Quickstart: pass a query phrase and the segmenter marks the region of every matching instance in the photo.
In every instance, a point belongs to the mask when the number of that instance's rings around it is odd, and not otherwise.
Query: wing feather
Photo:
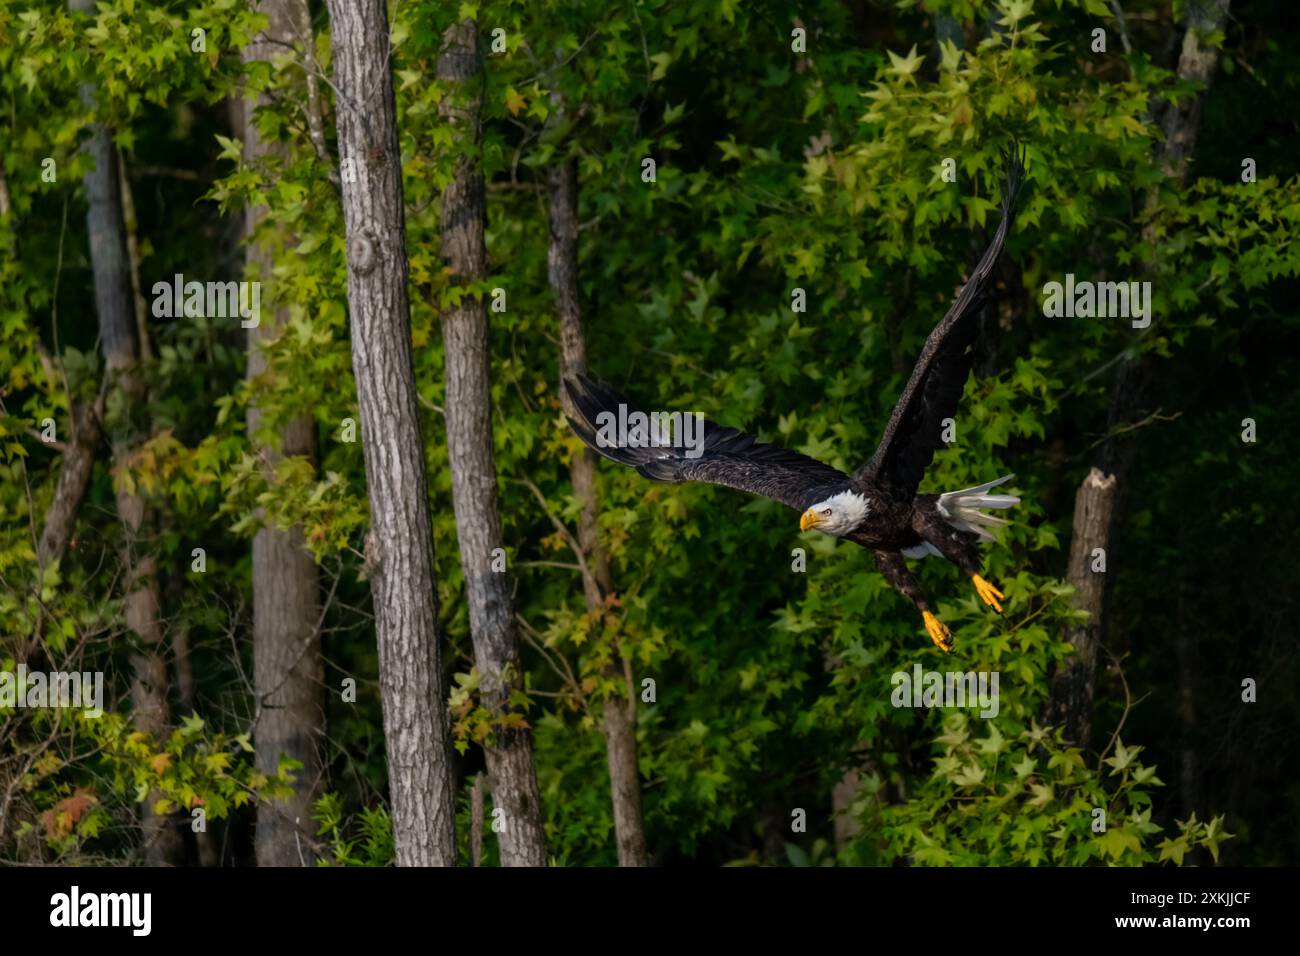
[[[909,498],[914,494],[935,453],[942,445],[942,422],[956,413],[972,361],[969,349],[978,329],[976,318],[991,292],[993,271],[1010,228],[1024,171],[1024,153],[1015,145],[1005,156],[1007,181],[1001,204],[1002,217],[995,235],[943,320],[932,330],[872,458],[853,475],[855,480],[881,481],[901,497]]]
[[[634,468],[645,477],[662,482],[698,481],[738,490],[772,499],[800,511],[820,500],[828,488],[843,488],[849,477],[837,469],[802,454],[762,442],[739,430],[702,419],[702,449],[697,457],[687,457],[689,449],[662,445],[612,443],[600,438],[602,415],[611,414],[617,422],[621,404],[629,417],[636,407],[610,386],[579,375],[563,382],[576,414],[568,419],[573,429],[589,447],[606,458]]]

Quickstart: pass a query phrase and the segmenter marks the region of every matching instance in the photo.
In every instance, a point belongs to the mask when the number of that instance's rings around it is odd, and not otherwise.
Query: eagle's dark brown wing
[[[721,426],[701,418],[702,434],[698,457],[688,457],[689,448],[661,445],[631,444],[602,440],[601,427],[607,413],[617,423],[621,404],[626,418],[637,408],[611,386],[580,376],[566,379],[564,383],[577,415],[568,419],[572,427],[588,446],[607,458],[632,467],[645,477],[664,482],[700,481],[760,495],[801,511],[847,485],[848,476],[832,467],[807,456],[777,446],[761,443],[737,429]]]
[[[942,446],[942,422],[956,413],[972,361],[969,349],[978,328],[977,315],[990,294],[993,270],[1001,252],[1014,215],[1016,200],[1024,173],[1024,155],[1017,146],[1006,154],[1007,182],[1002,201],[1002,217],[994,237],[944,318],[931,332],[872,458],[854,474],[854,480],[870,480],[884,485],[901,499],[911,499],[936,451]]]

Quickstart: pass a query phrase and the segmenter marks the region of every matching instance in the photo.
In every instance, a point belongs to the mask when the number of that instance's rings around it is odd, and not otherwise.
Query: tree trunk
[[[1091,716],[1096,660],[1101,641],[1106,574],[1092,569],[1094,549],[1104,549],[1108,541],[1116,489],[1116,479],[1093,467],[1076,495],[1067,580],[1075,589],[1074,606],[1089,613],[1088,619],[1070,628],[1067,638],[1076,653],[1054,675],[1047,719],[1052,724],[1064,727],[1066,738],[1081,747],[1088,747],[1091,731]]]
[[[860,767],[850,767],[832,788],[831,796],[833,819],[834,844],[837,851],[842,851],[861,834],[861,827],[857,819],[851,815],[851,807],[857,800],[861,792],[863,782]]]
[[[37,562],[43,579],[45,569],[54,563],[61,562],[71,541],[73,528],[92,479],[99,444],[103,439],[103,395],[93,403],[79,402],[70,395],[70,409],[72,436],[63,449],[62,462],[52,499],[44,514],[37,546]],[[38,617],[36,625],[28,640],[20,642],[16,650],[18,660],[30,668],[39,668],[44,657],[43,644],[44,625],[42,617]]]
[[[1136,449],[1133,436],[1119,437],[1116,429],[1138,422],[1151,382],[1151,359],[1145,354],[1135,359],[1126,359],[1118,369],[1108,417],[1109,439],[1103,443],[1093,473],[1099,470],[1119,486],[1110,492],[1110,518],[1103,528],[1083,529],[1091,538],[1088,548],[1104,548],[1109,563],[1113,559],[1112,534],[1115,518],[1123,513],[1123,495],[1127,493],[1129,472]],[[1188,5],[1182,47],[1177,70],[1180,80],[1208,83],[1217,67],[1218,49],[1202,45],[1203,37],[1224,28],[1231,0],[1207,0]],[[1188,163],[1198,135],[1203,94],[1186,98],[1166,108],[1160,122],[1164,136],[1161,159],[1163,171],[1180,188],[1186,181]],[[1094,672],[1090,669],[1085,683],[1076,668],[1084,662],[1086,648],[1081,650],[1063,674],[1055,676],[1053,697],[1049,707],[1057,722],[1086,732],[1090,726]],[[1092,506],[1085,500],[1097,494],[1089,487],[1094,480],[1092,472],[1076,492],[1076,536],[1080,533],[1079,514]],[[1098,630],[1080,640],[1093,641],[1088,667],[1095,663]],[[1148,208],[1158,203],[1158,190],[1152,190],[1148,197]],[[1150,242],[1156,241],[1152,225],[1147,227],[1144,237]],[[1071,543],[1071,570],[1079,545]],[[1103,593],[1094,597],[1099,610],[1104,607]],[[1187,641],[1186,635],[1178,634],[1175,641]],[[1184,655],[1188,650],[1180,646],[1177,653]],[[1104,592],[1104,579],[1096,585]],[[1153,271],[1155,263],[1147,263],[1146,268]],[[1067,692],[1066,688],[1076,688],[1078,692]]]
[[[259,805],[255,844],[256,858],[259,866],[312,865],[315,858],[311,806],[320,795],[323,774],[322,743],[325,733],[324,670],[318,626],[320,614],[318,565],[304,547],[301,527],[283,531],[265,526],[257,531],[252,546],[254,677],[258,710],[254,731],[256,767],[261,772],[274,777],[282,756],[301,762],[291,799]],[[268,27],[243,50],[244,63],[267,60],[300,42],[312,43],[310,22],[305,0],[262,0],[257,9],[269,17]],[[316,451],[315,422],[307,415],[286,424],[278,433],[278,446],[260,444],[257,433],[263,416],[254,399],[247,409],[247,432],[268,476],[282,457],[304,457],[315,463]],[[266,371],[266,360],[259,344],[277,338],[288,316],[288,308],[277,306],[249,331],[247,377],[251,382]],[[251,163],[267,158],[288,162],[288,152],[282,145],[263,142],[257,131],[255,111],[264,98],[248,103],[243,111],[244,158]],[[274,264],[271,249],[249,243],[246,255],[248,279],[269,279]],[[250,240],[266,212],[259,207],[249,207],[245,219],[245,236]]]
[[[471,793],[470,820],[471,831],[470,836],[470,862],[472,867],[480,867],[482,858],[484,823],[484,804],[483,777],[482,773],[475,773]]]
[[[74,402],[71,409],[73,433],[62,457],[62,463],[53,498],[45,513],[37,551],[39,565],[42,569],[62,559],[70,541],[75,520],[86,494],[93,473],[98,445],[103,436],[99,410],[93,405]]]
[[[482,705],[498,720],[517,711],[509,695],[524,686],[509,577],[505,570],[491,419],[490,338],[487,312],[481,296],[469,295],[441,312],[446,368],[445,415],[455,517]],[[545,834],[534,765],[531,729],[496,725],[485,751],[494,808],[505,810],[504,828],[499,833],[502,866],[546,866]],[[458,284],[480,281],[487,275],[484,184],[477,157],[463,152],[441,201],[441,257]],[[438,78],[453,86],[440,105],[440,115],[459,132],[464,144],[478,144],[481,130],[477,107],[463,102],[478,91],[469,89],[480,75],[477,29],[472,19],[449,27],[444,36],[445,48],[437,63]]]
[[[1208,84],[1216,71],[1219,54],[1218,47],[1202,44],[1207,36],[1223,30],[1229,13],[1230,0],[1200,0],[1185,5],[1185,28],[1177,70],[1180,81]],[[1186,182],[1187,163],[1194,149],[1198,135],[1203,97],[1202,93],[1180,99],[1176,105],[1170,105],[1165,111],[1160,124],[1164,133],[1163,162],[1166,175],[1174,178],[1180,187]]]
[[[585,339],[579,302],[577,245],[578,233],[578,187],[576,163],[570,159],[553,165],[548,175],[549,242],[548,253],[548,279],[555,296],[560,326],[562,378],[587,372]],[[645,866],[648,860],[641,805],[641,789],[638,766],[634,690],[626,676],[624,661],[616,648],[609,671],[625,682],[626,694],[609,698],[604,702],[603,721],[619,862],[620,866]],[[570,471],[574,496],[582,502],[577,539],[590,573],[583,575],[584,596],[588,613],[600,621],[606,612],[605,597],[612,589],[609,564],[599,539],[595,454],[585,446],[571,458]],[[570,417],[576,413],[561,382],[560,392],[563,409]]]
[[[115,149],[106,126],[96,122],[84,147],[94,163],[83,179],[88,199],[87,226],[101,344],[110,388],[118,393],[121,416],[108,424],[114,467],[125,467],[147,427],[135,422],[146,399],[133,306]],[[119,483],[115,491],[116,505],[124,530],[125,620],[134,637],[130,658],[133,674],[131,693],[135,728],[150,735],[160,747],[166,740],[170,726],[167,668],[162,655],[164,640],[155,556],[149,551],[146,501]],[[172,865],[182,862],[184,847],[179,833],[166,816],[154,815],[152,807],[161,794],[150,793],[142,810],[143,842],[147,865]],[[70,0],[71,11],[93,11],[93,0]],[[96,92],[90,83],[81,87],[82,102],[92,106]]]
[[[402,179],[389,51],[388,23],[385,0],[328,0],[332,31],[339,147],[343,160],[352,160],[353,173],[342,181],[349,278],[348,287],[353,363],[359,400],[366,476],[372,526],[366,540],[366,558],[374,605],[394,841],[398,865],[455,865],[456,855],[447,714],[438,640],[438,611],[424,454],[412,361]]]

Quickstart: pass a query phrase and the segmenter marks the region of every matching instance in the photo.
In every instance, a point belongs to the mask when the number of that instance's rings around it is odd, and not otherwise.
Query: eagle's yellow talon
[[[923,611],[923,620],[927,631],[934,644],[941,650],[947,653],[951,652],[953,645],[953,639],[950,631],[931,611]]]
[[[998,613],[1002,613],[1003,609],[1000,600],[1005,598],[1004,594],[981,576],[977,574],[972,576],[973,583],[981,599]]]

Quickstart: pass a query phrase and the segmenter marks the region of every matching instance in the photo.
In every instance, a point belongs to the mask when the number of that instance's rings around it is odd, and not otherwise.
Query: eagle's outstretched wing
[[[1005,156],[1007,181],[1001,205],[1002,218],[992,240],[946,315],[930,334],[908,382],[895,407],[879,445],[872,458],[854,474],[855,480],[867,479],[882,482],[901,498],[911,498],[941,444],[942,421],[956,412],[973,359],[968,351],[978,329],[977,315],[990,294],[993,269],[1002,250],[1014,213],[1017,196],[1024,174],[1024,155],[1016,145]]]
[[[577,414],[568,421],[585,443],[604,457],[635,468],[643,476],[663,482],[701,481],[768,497],[800,512],[821,499],[823,490],[829,487],[843,488],[849,477],[836,469],[807,456],[769,444],[760,443],[744,432],[699,418],[702,428],[702,442],[696,439],[696,449],[622,442],[625,437],[601,433],[609,424],[627,420],[636,409],[626,398],[609,386],[579,375],[563,382]],[[697,449],[698,457],[687,457]],[[620,419],[620,404],[624,410]]]

